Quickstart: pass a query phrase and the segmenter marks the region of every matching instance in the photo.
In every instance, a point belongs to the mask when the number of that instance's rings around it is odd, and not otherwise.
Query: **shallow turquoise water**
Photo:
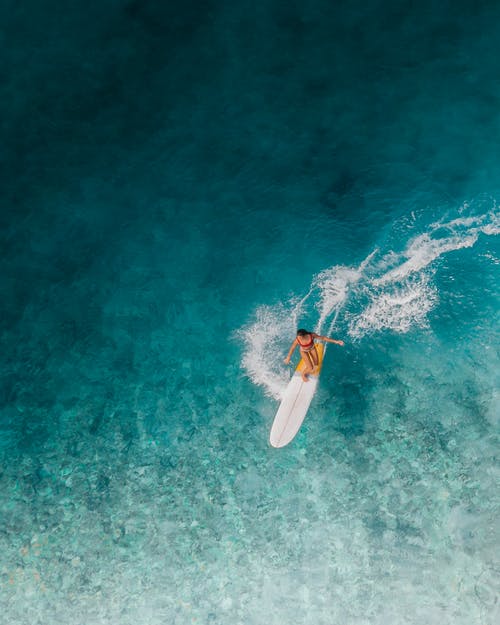
[[[2,324],[0,464],[0,607],[6,622],[20,625],[241,623],[490,625],[498,621],[498,349],[500,101],[495,44],[500,11],[493,3],[469,6],[367,2],[362,8],[326,3],[186,3],[182,12],[154,2],[110,2],[90,7],[74,0],[63,13],[58,5],[4,4],[0,19],[5,60],[2,108]],[[289,373],[282,361],[298,324],[345,339],[345,348],[329,347],[318,393],[297,439],[280,451],[268,446],[269,429]]]

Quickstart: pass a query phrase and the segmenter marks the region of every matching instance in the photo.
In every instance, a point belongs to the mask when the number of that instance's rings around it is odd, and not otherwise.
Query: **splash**
[[[405,333],[415,327],[426,327],[428,314],[437,304],[439,300],[437,288],[432,282],[436,268],[436,261],[445,254],[473,247],[477,242],[481,234],[488,236],[500,234],[499,215],[493,210],[482,215],[470,217],[462,217],[451,220],[432,223],[424,232],[410,239],[402,252],[389,251],[381,257],[373,268],[373,277],[363,282],[363,296],[357,297],[360,303],[364,301],[364,305],[346,315],[351,317],[348,329],[349,335],[358,340],[368,333],[384,330]]]
[[[395,263],[395,267],[373,281],[374,286],[394,283],[405,278],[411,274],[419,273],[442,255],[450,252],[472,247],[477,241],[480,234],[493,235],[500,233],[499,216],[492,212],[479,217],[460,218],[444,223],[437,222],[430,225],[429,230],[410,240],[405,250],[399,254],[391,252],[382,260],[381,265]]]
[[[373,251],[356,267],[339,265],[332,266],[313,276],[308,293],[285,304],[279,303],[274,306],[261,306],[256,310],[253,321],[238,332],[245,345],[242,366],[248,376],[271,396],[280,398],[290,376],[282,361],[288,347],[287,341],[294,335],[302,317],[316,316],[315,331],[320,335],[326,327],[326,335],[339,334],[358,340],[376,332],[389,331],[407,334],[411,329],[428,326],[428,314],[439,303],[439,293],[434,281],[438,259],[444,255],[474,246],[481,235],[488,236],[500,234],[500,217],[495,205],[488,212],[477,216],[463,216],[450,220],[431,223],[424,231],[409,239],[403,250]],[[460,212],[468,210],[468,205],[464,205]]]
[[[318,274],[313,281],[313,285],[319,294],[319,296],[316,308],[319,313],[319,317],[315,331],[320,334],[326,321],[334,314],[335,319],[348,298],[350,291],[356,283],[358,283],[363,274],[363,265],[356,269],[350,267],[340,266],[335,266]]]
[[[311,306],[320,315],[314,331],[321,333],[324,322],[330,319],[335,319],[343,308],[352,288],[362,277],[362,265],[358,268],[335,266],[324,271],[313,278],[310,288],[305,296],[293,300],[286,305],[280,303],[274,306],[261,306],[256,309],[253,322],[236,332],[237,338],[243,341],[245,348],[242,361],[242,368],[255,384],[262,386],[269,396],[280,399],[289,380],[290,371],[283,363],[284,356],[297,329],[301,317],[311,313]]]
[[[270,359],[270,355],[281,354],[283,350],[283,337],[293,336],[295,329],[294,319],[298,317],[303,300],[297,304],[293,305],[291,311],[286,306],[279,304],[273,307],[269,306],[262,306],[257,309],[254,322],[236,333],[238,339],[242,340],[245,346],[242,364],[244,370],[254,383],[264,387],[268,395],[279,399],[289,379],[288,371],[285,365],[276,357]]]
[[[379,331],[387,329],[402,333],[406,333],[414,326],[424,327],[427,323],[427,315],[434,307],[438,299],[437,288],[431,284],[429,276],[421,275],[417,279],[408,281],[401,285],[397,285],[394,289],[380,292],[371,296],[371,301],[361,313],[349,326],[349,333],[352,337],[359,338],[368,332]]]

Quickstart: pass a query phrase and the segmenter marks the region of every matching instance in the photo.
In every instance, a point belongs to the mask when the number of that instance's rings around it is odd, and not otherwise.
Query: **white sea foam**
[[[287,384],[288,376],[281,362],[288,346],[284,337],[292,338],[302,318],[317,313],[316,332],[330,335],[343,327],[345,333],[358,341],[370,333],[385,331],[405,333],[416,327],[427,326],[429,313],[439,302],[438,290],[433,281],[436,270],[436,261],[444,255],[474,246],[481,235],[495,235],[500,233],[500,217],[495,208],[481,215],[467,216],[463,214],[468,208],[465,204],[461,216],[457,218],[432,223],[422,232],[410,239],[403,251],[389,250],[384,253],[378,249],[370,253],[358,267],[336,265],[323,270],[313,277],[309,290],[304,296],[286,304],[279,303],[274,306],[262,306],[257,309],[253,321],[239,333],[245,344],[242,366],[253,382],[264,387],[268,395],[279,398]]]
[[[428,230],[410,240],[405,250],[400,254],[390,251],[385,260],[385,265],[397,264],[395,266],[373,281],[374,286],[382,285],[403,279],[413,273],[418,273],[444,254],[473,246],[477,241],[480,234],[495,235],[500,233],[500,218],[494,211],[475,217],[461,217],[445,222],[436,222],[430,225]]]
[[[430,225],[427,230],[411,239],[404,250],[399,253],[392,250],[383,256],[378,263],[378,275],[376,270],[373,279],[363,282],[363,290],[368,301],[349,324],[349,334],[355,338],[360,338],[367,333],[389,329],[398,332],[408,332],[412,327],[425,325],[428,314],[438,302],[438,292],[432,281],[436,261],[443,255],[474,246],[481,235],[494,235],[500,233],[498,213],[491,211],[480,216],[462,217],[447,221],[436,222]]]
[[[283,337],[292,337],[295,331],[294,316],[298,316],[295,309],[301,306],[301,302],[293,306],[291,312],[281,305],[273,306],[261,306],[256,310],[254,322],[238,331],[237,336],[244,342],[245,348],[242,363],[244,370],[254,383],[264,387],[267,393],[271,396],[278,399],[289,381],[288,371],[282,363],[284,357],[283,342]]]
[[[318,274],[313,281],[313,285],[318,289],[319,297],[316,307],[319,313],[319,317],[316,328],[316,332],[320,333],[326,320],[334,313],[337,313],[347,300],[350,288],[359,281],[362,275],[362,270],[343,266],[334,266]]]
[[[324,321],[332,316],[336,317],[344,305],[349,293],[350,285],[356,283],[362,275],[359,269],[339,266],[330,268],[314,277],[308,292],[303,298],[291,301],[287,306],[280,304],[273,306],[260,306],[256,311],[254,319],[250,324],[238,331],[237,336],[246,344],[241,366],[254,383],[263,387],[267,394],[279,400],[289,380],[289,371],[283,366],[283,359],[289,346],[286,340],[291,341],[299,325],[299,321],[311,298],[316,302],[315,307],[320,314],[315,330],[320,333]]]
[[[374,286],[389,284],[402,280],[412,273],[417,273],[429,266],[432,262],[445,253],[468,247],[472,247],[477,240],[478,236],[477,231],[464,237],[458,235],[439,239],[433,239],[431,233],[425,233],[417,237],[410,242],[402,257],[408,259],[372,282]]]
[[[409,281],[392,289],[371,294],[371,300],[358,317],[351,321],[349,328],[349,334],[357,339],[370,331],[378,331],[386,329],[401,333],[406,333],[414,326],[426,326],[427,314],[435,305],[438,299],[437,289],[431,284],[428,276],[422,275],[417,280]]]

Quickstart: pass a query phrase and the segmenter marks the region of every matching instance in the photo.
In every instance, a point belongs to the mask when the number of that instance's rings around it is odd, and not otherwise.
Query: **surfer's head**
[[[297,336],[298,336],[302,337],[307,336],[311,334],[310,332],[304,329],[298,329],[297,332]]]

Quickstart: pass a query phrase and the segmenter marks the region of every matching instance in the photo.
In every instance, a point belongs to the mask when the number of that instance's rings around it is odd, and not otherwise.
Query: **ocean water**
[[[497,2],[277,2],[185,2],[180,5],[150,0],[5,2],[0,5],[2,76],[0,163],[1,201],[0,623],[8,625],[434,625],[492,625],[500,620],[498,429],[499,425],[500,101],[497,42],[500,7]],[[301,431],[290,445],[277,451],[268,445],[269,430],[291,370],[282,363],[298,325],[345,340],[345,347],[329,346],[319,387]]]

